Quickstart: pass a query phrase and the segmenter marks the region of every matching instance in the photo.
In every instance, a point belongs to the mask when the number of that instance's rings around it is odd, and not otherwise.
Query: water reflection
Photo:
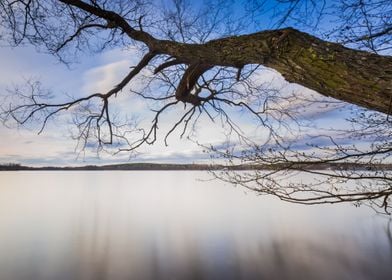
[[[205,173],[197,172],[22,172],[14,173],[2,172],[0,176],[0,280],[47,279],[385,279],[390,279],[392,274],[392,246],[391,225],[385,217],[378,216],[368,208],[357,208],[347,205],[308,207],[284,203],[270,198],[257,196],[217,182],[201,182],[194,179],[206,177]]]

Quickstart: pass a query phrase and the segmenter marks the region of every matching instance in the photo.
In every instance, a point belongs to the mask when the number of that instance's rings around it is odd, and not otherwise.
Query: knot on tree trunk
[[[181,80],[180,81],[175,94],[177,100],[187,103],[191,103],[195,106],[199,106],[202,99],[198,96],[196,91],[192,95],[192,90],[194,89],[197,82],[200,76],[211,68],[212,68],[212,65],[201,63],[194,63],[189,65],[189,66],[185,71]]]

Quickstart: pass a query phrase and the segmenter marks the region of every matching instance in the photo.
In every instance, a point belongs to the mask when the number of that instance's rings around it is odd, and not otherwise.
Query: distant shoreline
[[[382,164],[374,165],[346,163],[336,163],[310,164],[304,163],[292,165],[284,164],[266,165],[233,165],[203,164],[177,164],[155,163],[127,163],[123,164],[99,165],[74,166],[64,167],[49,166],[43,167],[34,167],[17,164],[12,164],[0,165],[0,171],[107,171],[133,171],[144,170],[157,171],[161,170],[174,171],[187,171],[228,170],[238,171],[255,170],[282,170],[286,169],[303,170],[354,170],[363,171],[386,170],[392,170],[392,164]]]

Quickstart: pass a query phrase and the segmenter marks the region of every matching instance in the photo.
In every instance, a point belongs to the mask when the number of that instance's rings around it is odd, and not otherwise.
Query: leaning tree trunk
[[[228,66],[240,68],[247,64],[260,64],[274,69],[281,73],[287,81],[296,83],[316,91],[323,95],[388,114],[392,113],[392,57],[379,55],[357,50],[346,48],[338,44],[324,41],[310,35],[291,28],[261,32],[248,35],[236,36],[214,40],[201,44],[187,44],[165,40],[160,40],[141,30],[137,30],[130,26],[124,18],[114,12],[105,10],[78,0],[59,0],[59,1],[79,8],[106,20],[111,28],[119,28],[132,39],[145,43],[149,48],[151,53],[156,55],[163,54],[169,55],[175,59],[160,69],[179,63],[188,64],[188,68],[178,86],[176,94],[177,99],[197,105],[203,102],[202,98],[190,94],[199,76],[212,67],[217,66]]]
[[[261,32],[247,35],[225,38],[211,41],[204,44],[184,44],[168,41],[152,41],[151,47],[158,52],[168,54],[183,62],[206,68],[214,66],[230,66],[240,68],[247,64],[260,64],[274,69],[281,73],[287,81],[296,83],[316,91],[323,95],[328,96],[347,102],[385,113],[391,113],[392,89],[392,57],[379,55],[347,48],[335,43],[330,43],[294,29],[289,28],[278,30]],[[190,79],[185,74],[184,79]]]

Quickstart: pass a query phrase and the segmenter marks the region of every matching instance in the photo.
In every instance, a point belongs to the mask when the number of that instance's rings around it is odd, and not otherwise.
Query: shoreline
[[[370,165],[366,164],[340,163],[316,164],[307,164],[306,162],[294,165],[282,164],[269,165],[265,164],[222,165],[216,164],[178,164],[156,163],[130,163],[122,164],[100,165],[72,166],[60,167],[56,166],[34,167],[17,164],[0,165],[0,171],[144,171],[166,171],[240,171],[263,170],[295,170],[299,171],[304,170],[336,170],[369,171],[383,170],[386,171],[392,171],[392,164],[378,164]]]

